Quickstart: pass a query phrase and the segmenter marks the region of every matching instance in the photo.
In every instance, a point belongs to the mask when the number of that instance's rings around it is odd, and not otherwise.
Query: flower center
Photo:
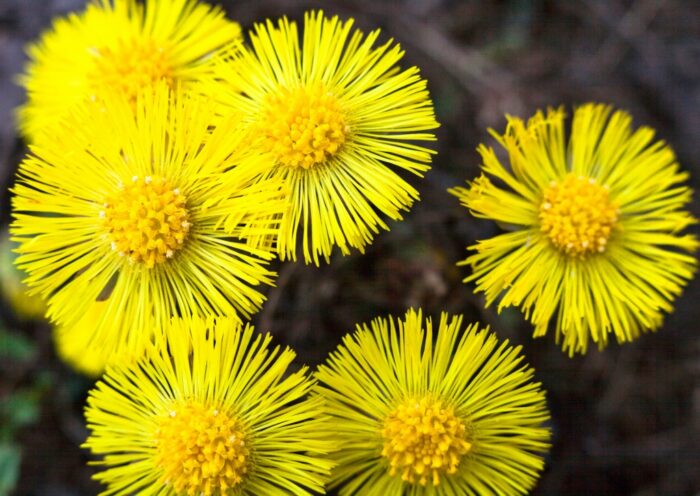
[[[164,178],[155,176],[148,176],[141,178],[134,176],[130,184],[122,185],[117,193],[107,198],[104,210],[100,213],[110,237],[112,249],[122,255],[129,257],[129,261],[142,263],[149,268],[170,258],[180,249],[190,229],[189,215],[185,205],[185,197]]]
[[[597,183],[593,178],[579,177],[569,173],[561,182],[553,182],[545,191],[539,214],[542,232],[546,234],[557,248],[568,255],[582,257],[590,253],[605,251],[612,230],[618,218],[618,206],[609,199],[608,187]]]
[[[417,482],[424,487],[429,481],[435,486],[439,485],[441,475],[455,473],[462,457],[471,449],[471,444],[466,440],[465,425],[455,414],[453,408],[445,405],[439,400],[424,397],[419,399],[414,398],[403,401],[385,420],[382,432],[384,443],[382,455],[389,460],[391,476],[401,473],[401,479],[412,484]]]
[[[156,465],[163,470],[160,482],[166,485],[171,485],[177,494],[198,495],[226,494],[228,489],[240,484],[247,471],[250,455],[243,426],[237,418],[208,405],[190,400],[178,404],[166,415],[160,418],[155,436],[156,448]]]
[[[345,122],[344,115],[335,96],[318,83],[309,87],[300,87],[289,90],[281,87],[277,93],[268,95],[263,113],[261,128],[267,147],[276,156],[279,163],[291,167],[302,167],[307,169],[325,161],[339,150],[344,143],[349,129]]]
[[[114,48],[94,48],[92,52],[95,58],[95,67],[91,75],[92,82],[96,86],[106,86],[116,90],[135,101],[136,97],[143,88],[161,80],[165,80],[170,84],[172,80],[172,70],[166,49],[151,39],[144,39],[134,38],[128,41],[123,42]]]

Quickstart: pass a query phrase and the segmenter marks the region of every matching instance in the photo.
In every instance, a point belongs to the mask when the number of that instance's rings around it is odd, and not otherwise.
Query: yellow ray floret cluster
[[[246,318],[259,309],[264,299],[255,286],[272,283],[272,273],[264,267],[272,255],[269,245],[259,242],[274,228],[274,216],[279,216],[283,208],[280,184],[254,182],[251,178],[265,169],[264,161],[247,160],[245,168],[236,166],[244,137],[235,118],[220,121],[213,131],[214,109],[208,100],[194,95],[179,87],[171,91],[163,82],[138,98],[137,113],[123,95],[105,98],[103,104],[83,106],[42,137],[20,167],[13,202],[15,218],[11,231],[19,245],[18,265],[28,273],[27,284],[48,301],[48,317],[69,332],[89,332],[88,336],[74,338],[88,349],[96,347],[105,355],[138,352],[156,329],[174,316],[211,315]],[[235,216],[233,228],[222,230],[223,211],[214,204],[225,198]],[[86,314],[95,316],[90,325],[80,324]],[[220,178],[226,170],[228,178],[224,188]]]
[[[18,112],[20,131],[33,143],[41,130],[69,113],[74,106],[83,104],[85,99],[98,100],[109,94],[118,93],[133,102],[145,87],[163,81],[170,85],[179,84],[192,85],[210,73],[213,62],[212,55],[223,48],[240,43],[242,36],[240,27],[237,23],[227,20],[222,9],[192,0],[150,0],[144,3],[133,0],[93,0],[82,13],[73,14],[55,21],[53,27],[28,48],[30,61],[19,82],[27,89],[27,102]]]
[[[499,310],[512,305],[519,307],[535,326],[535,336],[545,335],[551,325],[555,327],[556,339],[569,354],[587,352],[589,340],[603,349],[612,333],[619,342],[626,342],[661,325],[664,312],[672,311],[672,303],[695,272],[697,263],[692,254],[698,247],[697,238],[682,231],[697,220],[685,209],[693,191],[683,184],[689,175],[680,171],[673,152],[664,142],[654,141],[654,130],[644,127],[632,131],[630,115],[604,105],[588,104],[575,109],[570,138],[565,138],[565,115],[562,109],[539,112],[526,123],[510,116],[505,134],[492,133],[508,154],[509,167],[502,165],[492,148],[481,145],[478,150],[483,160],[483,174],[467,187],[450,190],[474,216],[495,220],[510,231],[469,247],[474,253],[460,264],[470,266],[474,272],[464,280],[477,282],[476,290],[485,292],[487,306],[497,301]]]
[[[550,432],[545,425],[549,418],[544,393],[532,379],[534,370],[523,364],[520,349],[498,342],[494,335],[473,325],[463,328],[461,316],[453,317],[443,314],[434,332],[431,319],[424,320],[420,311],[410,310],[403,320],[378,318],[369,325],[359,326],[355,333],[344,338],[343,343],[317,371],[317,394],[325,397],[338,449],[330,455],[337,465],[332,472],[330,487],[339,487],[339,495],[445,495],[525,494],[533,487],[544,465],[542,457],[549,447]]]
[[[331,465],[325,456],[332,446],[328,433],[327,421],[322,413],[322,398],[306,396],[314,384],[305,367],[291,373],[287,371],[295,356],[290,349],[271,348],[271,336],[255,333],[251,326],[243,326],[234,319],[176,319],[159,331],[143,357],[133,364],[119,364],[109,368],[103,378],[90,393],[85,414],[91,433],[84,446],[102,458],[95,463],[104,468],[95,477],[107,485],[106,494],[183,495],[309,495],[322,490]]]
[[[345,255],[353,248],[363,251],[380,229],[388,229],[385,217],[397,221],[419,196],[417,190],[399,174],[405,172],[422,176],[430,167],[432,151],[420,143],[436,139],[431,130],[438,126],[426,85],[415,66],[403,71],[397,66],[404,53],[392,40],[375,47],[380,31],[374,31],[365,37],[359,30],[352,30],[353,20],[342,22],[336,17],[328,18],[321,12],[306,13],[301,40],[296,23],[283,19],[275,26],[271,21],[257,25],[251,36],[251,47],[232,54],[215,67],[215,78],[206,88],[228,111],[241,112],[246,123],[258,138],[251,145],[267,156],[270,176],[282,178],[289,185],[288,210],[281,222],[277,242],[277,251],[282,259],[296,259],[299,243],[305,262],[328,260],[335,246]]]

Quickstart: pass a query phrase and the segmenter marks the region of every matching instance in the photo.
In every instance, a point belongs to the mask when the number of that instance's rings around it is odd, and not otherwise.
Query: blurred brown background
[[[358,26],[367,31],[381,27],[384,39],[394,37],[406,49],[405,65],[418,65],[429,82],[441,126],[434,167],[424,181],[414,181],[423,198],[390,232],[380,234],[364,256],[334,257],[330,265],[276,264],[280,275],[276,288],[267,289],[268,302],[254,322],[297,350],[300,363],[318,364],[355,324],[383,314],[403,315],[408,306],[421,306],[433,316],[444,310],[489,324],[498,335],[521,345],[549,394],[554,445],[535,495],[700,495],[700,396],[699,279],[692,282],[661,330],[623,347],[613,345],[602,353],[592,350],[586,357],[566,358],[550,339],[531,340],[531,329],[514,310],[498,314],[482,308],[482,299],[460,282],[467,272],[453,264],[465,256],[465,246],[498,231],[493,223],[474,220],[445,190],[476,176],[480,161],[475,149],[479,142],[490,141],[486,128],[504,129],[504,113],[527,117],[539,108],[595,101],[611,103],[632,113],[636,125],[650,125],[674,147],[696,190],[700,183],[700,2],[675,0],[548,1],[366,0],[342,1],[242,0],[219,2],[247,29],[256,21],[284,15],[300,20],[305,9],[321,7],[329,14],[355,18]],[[90,480],[87,454],[77,446],[85,439],[81,408],[91,381],[73,373],[55,357],[47,325],[21,321],[4,304],[1,312],[0,389],[0,489],[16,456],[7,453],[8,436],[22,455],[15,494],[58,496],[96,494],[100,487]],[[22,46],[48,26],[52,17],[83,7],[80,0],[0,0],[0,181],[2,226],[10,222],[8,186],[26,148],[13,130],[12,111],[23,99],[23,91],[12,82],[25,60]],[[698,200],[690,207],[699,216]]]

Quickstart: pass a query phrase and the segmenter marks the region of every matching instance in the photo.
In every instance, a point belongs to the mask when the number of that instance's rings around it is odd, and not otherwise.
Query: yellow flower
[[[133,366],[117,365],[111,367],[89,395],[86,418],[91,433],[84,446],[105,458],[94,463],[105,468],[94,477],[107,485],[105,494],[214,495],[305,495],[322,489],[331,464],[324,459],[331,443],[326,439],[327,421],[321,414],[322,399],[306,397],[313,384],[305,366],[290,374],[288,369],[295,356],[290,349],[270,348],[271,335],[255,334],[251,325],[243,327],[233,319],[206,320],[174,319],[166,333],[157,333],[154,346]]]
[[[81,341],[103,349],[105,356],[139,352],[154,329],[174,316],[249,316],[259,309],[265,297],[254,287],[260,283],[271,284],[273,274],[263,266],[273,257],[269,246],[253,241],[268,234],[273,228],[269,221],[282,210],[280,186],[261,188],[253,179],[266,165],[248,159],[246,167],[234,167],[244,138],[236,118],[223,121],[211,132],[215,111],[209,101],[160,83],[137,100],[135,114],[128,99],[117,96],[105,100],[103,105],[81,105],[56,128],[48,130],[20,166],[13,204],[15,220],[10,231],[19,243],[17,265],[28,273],[27,284],[48,300],[47,317],[62,327],[81,327],[93,335]],[[236,217],[233,230],[225,232],[221,226],[224,211],[213,205],[226,198]],[[91,325],[77,326],[80,320],[98,303],[104,302]],[[225,189],[219,180],[226,170],[228,178]]]
[[[113,356],[114,350],[120,347],[115,341],[107,345],[103,344],[92,345],[94,324],[100,317],[107,302],[97,301],[76,324],[70,327],[62,326],[53,326],[52,335],[56,352],[59,358],[77,372],[91,378],[100,378],[108,364],[117,361],[123,363],[127,360],[132,360],[136,357],[131,357],[125,352],[118,356]],[[112,339],[119,337],[121,333],[114,332],[109,335]]]
[[[526,123],[510,116],[504,136],[491,132],[508,154],[510,167],[503,167],[492,148],[480,145],[484,173],[466,188],[457,187],[450,190],[474,216],[494,220],[511,231],[480,242],[468,249],[476,252],[459,264],[471,266],[473,273],[464,282],[476,281],[476,290],[485,292],[487,306],[498,300],[498,309],[516,305],[535,326],[534,336],[544,336],[554,318],[557,340],[570,355],[587,352],[589,338],[601,349],[607,345],[610,332],[621,342],[631,341],[645,331],[657,329],[662,324],[663,312],[672,312],[672,303],[696,270],[696,259],[686,253],[697,250],[697,238],[681,232],[696,221],[683,207],[690,201],[692,190],[682,184],[689,175],[680,171],[673,152],[664,142],[654,141],[654,130],[644,127],[631,131],[631,116],[601,104],[586,104],[575,110],[569,142],[565,139],[565,115],[562,109],[539,112]]]
[[[8,302],[15,313],[22,318],[33,319],[42,319],[46,311],[46,305],[44,301],[40,296],[28,294],[28,287],[21,281],[25,275],[14,264],[15,256],[12,249],[16,247],[16,244],[10,241],[9,234],[5,227],[0,234],[0,282],[2,282],[2,297]]]
[[[384,496],[388,495],[441,496],[501,494],[523,494],[532,489],[544,465],[542,454],[549,449],[550,431],[544,425],[549,418],[544,391],[532,379],[534,370],[523,364],[520,349],[509,346],[507,341],[499,343],[494,335],[473,325],[462,328],[462,317],[443,314],[434,334],[431,319],[424,321],[420,312],[410,310],[403,321],[379,318],[343,339],[343,343],[317,371],[318,394],[325,397],[333,428],[337,451],[330,455],[337,465],[331,475],[331,487],[341,486],[340,495]]]
[[[416,66],[402,71],[397,65],[404,52],[391,40],[378,47],[373,47],[380,31],[374,31],[366,37],[358,30],[352,31],[353,19],[341,23],[337,17],[325,18],[322,12],[306,13],[301,43],[296,23],[283,18],[276,28],[269,19],[266,24],[259,24],[251,35],[252,48],[243,50],[218,64],[215,69],[216,80],[207,84],[207,90],[232,111],[241,111],[258,138],[257,147],[268,156],[271,176],[282,178],[290,186],[289,213],[282,219],[276,247],[281,258],[295,260],[299,237],[305,261],[319,264],[320,257],[328,261],[334,246],[338,246],[343,254],[349,254],[351,246],[363,252],[380,228],[389,229],[384,217],[397,221],[418,197],[418,193],[399,173],[406,172],[422,176],[430,167],[432,151],[416,143],[436,139],[430,131],[438,126],[426,85]]]
[[[105,94],[116,91],[134,100],[143,87],[157,81],[166,81],[170,84],[198,81],[211,71],[212,55],[227,46],[241,42],[241,30],[239,24],[227,20],[222,9],[192,0],[149,0],[143,4],[134,0],[93,0],[84,12],[57,19],[50,30],[43,34],[39,41],[28,47],[29,62],[19,82],[27,89],[28,101],[18,112],[20,130],[32,143],[40,130],[63,117],[74,105],[79,104],[86,98],[101,99]]]

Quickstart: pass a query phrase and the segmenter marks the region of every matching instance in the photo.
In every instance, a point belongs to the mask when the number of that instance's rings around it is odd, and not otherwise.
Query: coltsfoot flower
[[[632,131],[630,115],[605,105],[587,104],[575,109],[570,138],[565,138],[565,115],[562,109],[539,112],[527,122],[509,116],[505,134],[492,133],[508,154],[509,168],[502,165],[493,149],[482,144],[478,149],[483,159],[483,173],[466,188],[458,187],[450,190],[474,216],[496,221],[510,231],[468,247],[474,253],[460,263],[473,269],[464,282],[476,281],[476,291],[485,293],[487,306],[498,300],[498,308],[518,306],[535,327],[534,336],[544,336],[553,324],[557,341],[570,354],[585,353],[591,340],[602,350],[613,333],[618,342],[627,342],[661,325],[664,313],[672,311],[672,303],[693,276],[698,262],[691,254],[699,247],[696,237],[682,231],[697,220],[685,209],[693,191],[683,184],[689,175],[681,171],[671,148],[661,141],[654,141],[654,130],[644,127]]]
[[[363,251],[380,229],[389,229],[384,219],[398,220],[418,197],[418,192],[398,172],[406,172],[422,176],[430,167],[432,151],[419,143],[436,139],[431,130],[437,127],[431,99],[417,68],[400,69],[397,65],[403,55],[401,48],[391,40],[375,48],[379,30],[365,36],[358,30],[352,30],[353,20],[342,22],[336,17],[326,19],[321,12],[306,13],[301,41],[296,23],[283,18],[276,27],[271,21],[257,25],[251,36],[251,45],[218,64],[215,69],[215,78],[205,90],[231,111],[240,112],[259,138],[254,144],[269,157],[269,175],[283,179],[290,187],[288,212],[282,219],[277,241],[277,250],[282,259],[296,259],[299,239],[304,261],[319,264],[320,258],[328,260],[335,245],[345,255],[353,248]]]
[[[326,455],[331,448],[321,398],[307,396],[314,383],[305,367],[289,374],[288,369],[295,356],[290,349],[271,348],[271,335],[256,334],[251,326],[243,326],[234,319],[174,319],[165,332],[159,332],[144,356],[131,365],[117,364],[108,368],[103,378],[89,394],[86,416],[90,434],[84,446],[103,458],[94,463],[102,468],[94,477],[108,486],[104,494],[183,495],[310,495],[314,491],[322,491],[330,468]]]
[[[235,165],[243,136],[236,119],[221,122],[211,131],[215,111],[210,101],[161,83],[138,98],[134,112],[128,99],[122,96],[107,97],[102,105],[83,105],[61,121],[61,125],[47,131],[20,166],[14,191],[12,235],[19,244],[17,263],[28,274],[26,282],[34,293],[40,293],[48,303],[47,317],[70,333],[83,329],[90,334],[75,341],[105,352],[137,354],[152,332],[173,316],[225,316],[247,318],[259,309],[264,298],[255,286],[272,283],[274,274],[264,267],[275,254],[259,240],[275,228],[271,220],[282,211],[280,184],[262,188],[254,176],[264,171],[265,163],[248,160],[245,168]],[[223,211],[213,205],[226,198],[229,222],[234,211],[233,229],[222,229]],[[92,312],[95,317],[91,325],[78,325],[79,321]],[[224,188],[220,178],[225,170],[228,178]],[[100,305],[98,313],[91,308]]]
[[[75,104],[82,104],[86,98],[98,100],[108,93],[117,92],[132,100],[147,86],[160,81],[173,85],[198,81],[211,71],[212,55],[225,47],[242,42],[241,29],[237,23],[227,20],[222,9],[192,0],[149,0],[143,3],[133,0],[92,0],[84,12],[71,14],[55,21],[53,25],[39,40],[28,47],[29,61],[20,82],[27,90],[27,103],[18,110],[19,129],[31,143],[39,131],[64,116]]]
[[[404,320],[378,318],[349,335],[316,374],[319,384],[316,392],[325,398],[337,449],[331,456],[336,465],[331,476],[331,487],[340,486],[340,495],[383,496],[387,495],[442,496],[502,494],[524,494],[533,488],[544,465],[543,454],[549,449],[550,431],[545,425],[549,418],[544,391],[533,380],[533,369],[523,364],[520,349],[509,346],[507,341],[500,343],[493,334],[474,325],[462,328],[462,317],[443,314],[434,333],[431,319],[424,320],[420,312],[410,310]]]
[[[55,350],[58,357],[67,365],[76,372],[93,379],[99,378],[104,372],[108,364],[117,361],[124,364],[126,360],[133,360],[139,357],[142,350],[137,351],[135,356],[130,356],[126,350],[122,351],[120,355],[115,354],[114,349],[120,347],[115,345],[107,346],[92,346],[93,338],[94,324],[100,317],[106,302],[98,300],[77,323],[69,327],[60,325],[52,327],[52,336]]]
[[[17,316],[22,318],[33,319],[43,319],[46,309],[46,302],[38,295],[32,295],[28,294],[28,287],[22,281],[26,275],[18,269],[14,262],[16,257],[12,250],[17,246],[10,239],[10,233],[4,228],[0,233],[0,281],[2,284],[2,292],[0,296],[8,303]]]

